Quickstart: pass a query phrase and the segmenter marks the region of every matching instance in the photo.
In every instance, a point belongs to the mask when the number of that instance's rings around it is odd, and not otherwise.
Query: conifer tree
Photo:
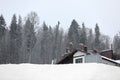
[[[5,30],[6,25],[3,15],[1,15],[0,18],[0,38],[1,38],[5,35],[5,32],[6,28]],[[0,40],[1,40],[1,39],[0,39]]]
[[[94,37],[92,30],[92,29],[89,30],[88,39],[88,44],[87,42],[88,49],[93,50]]]
[[[79,37],[79,31],[78,33],[79,26],[77,22],[75,21],[77,20],[73,20],[70,26],[68,33],[68,45],[71,41],[73,44],[73,48],[77,49],[79,45],[80,40]]]
[[[22,31],[23,33],[22,29],[23,31],[22,26],[23,28],[22,23],[22,19],[20,15],[19,17],[17,27],[17,36],[18,34],[17,39],[17,48],[19,56],[19,62],[21,62],[21,58],[22,50],[22,44],[23,40],[22,39],[23,34]]]
[[[98,24],[96,24],[95,31],[95,42],[94,40],[95,44],[94,42],[94,48],[98,50],[99,52],[100,48],[100,32]]]
[[[6,50],[6,45],[5,41],[6,31],[6,27],[5,29],[6,25],[3,15],[1,15],[0,18],[0,55],[1,53],[0,60],[0,65],[2,63],[6,63],[7,59],[7,58],[6,55],[7,57]]]
[[[33,24],[30,22],[29,18],[28,18],[25,23],[24,30],[24,38],[23,36],[24,42],[23,41],[24,46],[23,44],[24,49],[24,53],[23,58],[24,56],[23,62],[26,62],[24,63],[29,62],[30,64],[31,60],[32,55],[31,57],[32,51],[32,50],[36,42],[36,38]]]
[[[80,43],[81,43],[85,45],[87,44],[87,38],[86,29],[84,23],[82,23],[82,28],[80,36]]]
[[[11,24],[10,27],[10,52],[9,50],[10,54],[10,63],[18,63],[18,59],[19,61],[18,57],[19,58],[17,44],[18,33],[17,29],[18,25],[17,27],[17,21],[15,13],[12,18]]]
[[[114,36],[113,42],[113,46],[115,53],[120,54],[120,32],[118,33]]]
[[[43,35],[42,33],[43,36],[41,42],[41,57],[43,61],[43,63],[46,63],[46,59],[48,59],[46,57],[48,56],[47,53],[48,55],[47,51],[48,47],[47,49],[48,45],[47,42],[48,44],[48,27],[45,23],[44,21],[43,26]]]

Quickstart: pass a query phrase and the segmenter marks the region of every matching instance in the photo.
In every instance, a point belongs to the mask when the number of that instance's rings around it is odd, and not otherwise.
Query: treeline
[[[86,27],[84,23],[81,24],[83,25],[79,25],[76,20],[73,20],[71,23],[70,27],[66,33],[64,29],[61,29],[66,26],[60,26],[60,22],[58,20],[58,23],[54,26],[48,26],[44,21],[41,26],[40,24],[39,26],[39,18],[37,14],[38,13],[32,12],[25,17],[25,20],[22,20],[21,16],[20,16],[17,18],[15,14],[13,15],[10,26],[7,26],[4,18],[2,14],[0,17],[0,64],[6,64],[10,63],[14,64],[23,63],[27,63],[46,64],[51,64],[52,60],[55,59],[60,59],[62,54],[64,54],[70,43],[72,43],[74,48],[79,48],[79,44],[81,44],[81,43],[87,46],[89,50],[90,49],[94,49],[98,51],[104,50],[106,49],[110,49],[110,40],[109,36],[105,35],[100,33],[100,30],[98,24],[95,25],[94,33],[91,28]],[[116,52],[116,53],[120,53],[120,37],[117,33],[117,35],[115,35],[113,42],[113,47]]]

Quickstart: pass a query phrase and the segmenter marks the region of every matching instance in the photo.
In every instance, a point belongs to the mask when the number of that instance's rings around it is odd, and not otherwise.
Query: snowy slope
[[[11,64],[5,65],[0,65],[0,80],[120,80],[120,67],[111,66],[103,64],[92,63],[88,63],[86,64],[77,64],[61,65],[41,65],[25,64],[15,65]]]

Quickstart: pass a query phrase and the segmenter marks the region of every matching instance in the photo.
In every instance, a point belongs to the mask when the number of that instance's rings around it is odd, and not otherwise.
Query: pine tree
[[[58,55],[57,51],[59,43],[58,45],[59,40],[58,42],[59,32],[59,28],[60,22],[58,22],[58,23],[54,29],[54,43],[53,47],[54,45],[53,50],[54,59],[57,58],[57,53]]]
[[[113,46],[115,53],[120,54],[120,32],[118,33],[114,36],[113,42]]]
[[[23,58],[24,56],[23,61],[24,62],[26,62],[24,63],[29,62],[30,64],[31,60],[32,55],[31,57],[32,51],[32,50],[36,42],[36,38],[33,24],[30,22],[29,17],[26,21],[24,28],[24,38],[23,36],[24,42],[23,41],[24,46],[23,44],[24,50]]]
[[[5,29],[5,26],[6,26],[5,20],[4,20],[3,15],[0,16],[0,38],[2,38],[5,35],[5,31],[6,29]],[[1,40],[1,39],[0,40]]]
[[[48,49],[47,51],[48,47],[48,27],[45,23],[44,21],[43,26],[43,31],[41,43],[41,53],[42,63],[46,63],[47,58],[48,54],[47,56],[48,52],[47,54]]]
[[[93,44],[94,42],[93,43],[94,39],[93,33],[91,28],[89,31],[88,40],[88,44],[87,42],[88,49],[92,49],[91,50],[93,49]]]
[[[19,62],[21,62],[21,58],[20,57],[22,53],[22,31],[23,33],[22,28],[22,19],[20,15],[19,17],[17,27],[17,35],[18,35],[16,40],[17,42],[16,41],[17,45],[17,48],[19,56]]]
[[[3,16],[1,14],[0,19],[0,55],[1,53],[0,60],[0,64],[5,63],[6,63],[7,59],[6,48],[5,38],[6,34],[6,27],[5,29],[6,25],[6,24]]]
[[[10,63],[18,63],[19,58],[17,45],[17,41],[18,35],[17,29],[18,25],[17,27],[17,22],[16,15],[14,13],[12,20],[10,28]]]
[[[82,28],[80,36],[80,43],[83,43],[85,46],[87,43],[87,38],[86,29],[84,23],[82,23]]]
[[[110,38],[107,36],[102,34],[100,38],[100,50],[105,50],[110,48]]]
[[[100,49],[100,32],[98,24],[96,24],[95,31],[95,42],[94,40],[95,44],[94,42],[94,48],[99,51]]]
[[[79,45],[79,41],[80,43],[79,39],[80,40],[79,38],[79,34],[78,29],[79,31],[79,26],[77,22],[74,20],[73,20],[70,26],[68,33],[68,45],[71,41],[73,44],[73,48],[77,49]]]

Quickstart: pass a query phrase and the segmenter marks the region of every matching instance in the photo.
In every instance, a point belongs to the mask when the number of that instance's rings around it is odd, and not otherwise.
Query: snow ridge
[[[82,64],[75,64],[59,65],[43,65],[27,64],[22,64],[16,65],[14,64],[0,65],[0,80],[120,80],[120,67],[112,66],[103,64],[91,63],[84,63]]]

